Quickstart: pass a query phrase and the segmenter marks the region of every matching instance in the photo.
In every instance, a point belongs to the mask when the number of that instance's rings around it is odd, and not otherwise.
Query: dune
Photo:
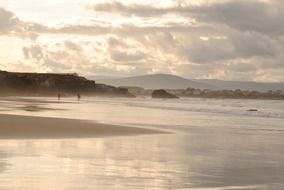
[[[155,134],[166,133],[158,130],[135,127],[131,127],[115,125],[95,123],[88,121],[71,119],[51,118],[41,117],[12,115],[0,114],[0,139],[46,139],[69,138],[89,138],[96,137],[117,136],[121,136],[138,135]]]

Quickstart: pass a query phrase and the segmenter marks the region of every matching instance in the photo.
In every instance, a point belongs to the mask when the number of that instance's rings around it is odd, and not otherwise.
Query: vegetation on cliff
[[[133,95],[129,93],[127,89],[123,88],[118,88],[102,84],[96,84],[96,82],[77,75],[78,74],[64,74],[42,73],[22,73],[12,72],[0,71],[0,95],[20,95],[32,96],[36,95],[41,96],[45,96],[54,95],[58,93],[68,96],[69,95],[73,95],[79,93],[86,95],[99,95],[116,96],[133,97]]]
[[[154,90],[152,93],[152,98],[168,98],[166,99],[172,98],[170,99],[175,98],[179,98],[175,95],[171,94],[166,91],[162,89],[158,90]]]
[[[238,90],[214,90],[204,89],[204,90],[192,88],[188,88],[186,89],[166,89],[166,92],[179,97],[186,97],[207,98],[221,98],[242,99],[269,99],[280,100],[284,100],[284,90],[270,90],[266,92],[262,92],[236,89]],[[138,96],[151,96],[154,91],[154,90],[149,89],[145,89],[137,87],[125,87],[123,88],[127,88],[130,93],[135,95]]]

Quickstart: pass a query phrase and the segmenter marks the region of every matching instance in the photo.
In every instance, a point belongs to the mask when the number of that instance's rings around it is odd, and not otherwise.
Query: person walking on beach
[[[78,92],[77,96],[77,100],[80,101],[81,97],[81,96]]]
[[[61,95],[60,93],[57,94],[58,100],[59,101],[60,101]]]

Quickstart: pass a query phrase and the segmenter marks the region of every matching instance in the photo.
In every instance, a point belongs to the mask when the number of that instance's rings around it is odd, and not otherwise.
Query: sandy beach
[[[182,99],[164,100],[141,98],[119,98],[85,97],[78,101],[73,97],[63,98],[58,102],[56,97],[5,97],[0,99],[0,189],[13,190],[24,189],[57,190],[81,189],[88,190],[99,189],[136,190],[153,189],[157,190],[168,189],[212,189],[216,190],[249,189],[283,189],[284,163],[283,129],[284,107],[283,101],[200,99]],[[249,108],[256,108],[259,112],[248,112]]]
[[[80,120],[70,119],[50,118],[44,117],[22,116],[12,115],[0,114],[0,139],[23,139],[30,138],[34,139],[65,138],[84,138],[95,137],[118,136],[138,135],[147,134],[153,134],[164,133],[161,131],[141,128],[135,127],[128,127],[116,125],[104,124],[97,123]]]

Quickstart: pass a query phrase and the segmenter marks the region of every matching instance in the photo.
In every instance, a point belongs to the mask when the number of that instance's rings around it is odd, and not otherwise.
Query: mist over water
[[[128,99],[120,98],[84,98],[79,102],[72,98],[64,99],[59,102],[54,98],[20,99],[2,99],[0,109],[2,114],[30,115],[35,116],[82,119],[98,122],[159,129],[171,132],[171,134],[111,137],[105,138],[41,140],[0,140],[0,189],[142,189],[284,189],[284,146],[283,142],[284,132],[284,102],[271,100],[237,100],[201,99],[156,100],[145,98]],[[257,109],[257,112],[250,112],[249,109]]]

